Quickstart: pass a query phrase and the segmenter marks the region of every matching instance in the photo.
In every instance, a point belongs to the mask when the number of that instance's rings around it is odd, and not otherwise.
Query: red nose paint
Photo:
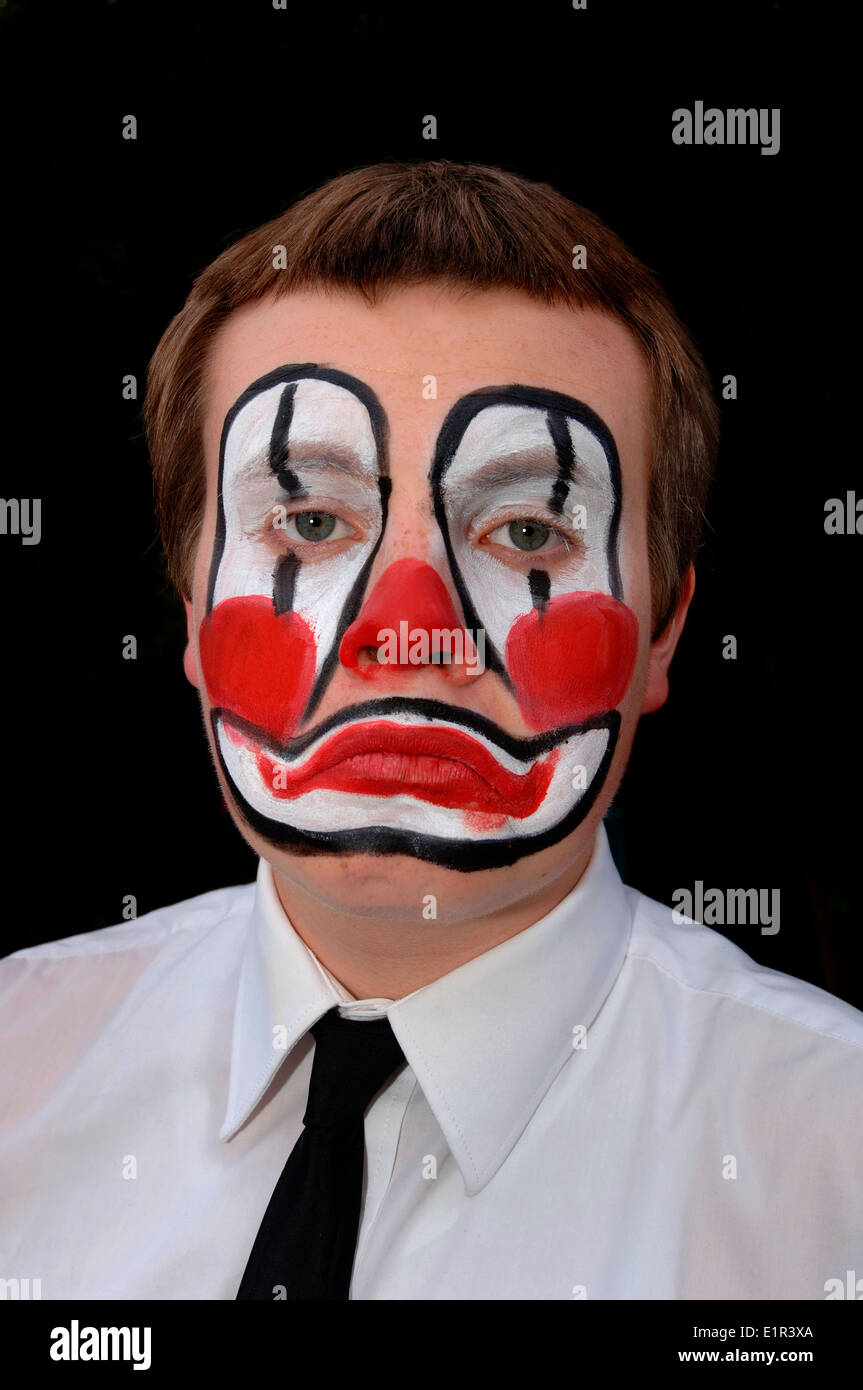
[[[379,647],[378,633],[386,628],[398,635],[401,622],[407,622],[410,630],[419,630],[431,633],[434,629],[450,631],[464,629],[440,575],[426,562],[409,558],[392,562],[379,578],[358,616],[343,635],[339,651],[342,664],[366,677],[376,674],[381,669],[375,664],[359,666],[359,654],[362,647]],[[465,660],[473,660],[473,643],[465,641]],[[446,666],[440,666],[439,670],[446,675]],[[387,664],[391,666],[401,665],[400,661]]]
[[[550,598],[543,613],[535,609],[517,619],[506,640],[505,659],[523,719],[535,729],[548,729],[561,724],[577,723],[615,708],[629,684],[636,658],[638,627],[636,617],[625,604],[600,592],[578,592]]]
[[[201,625],[199,636],[201,663],[211,705],[229,710],[281,742],[292,735],[305,707],[314,680],[316,660],[316,643],[309,625],[293,610],[275,616],[272,599],[261,595],[230,598],[217,605]]]

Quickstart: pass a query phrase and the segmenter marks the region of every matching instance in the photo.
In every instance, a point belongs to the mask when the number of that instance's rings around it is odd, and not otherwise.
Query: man
[[[9,956],[0,975],[7,1076],[3,1160],[3,1274],[41,1277],[43,1297],[271,1299],[821,1299],[863,1261],[863,1205],[859,1193],[863,1016],[823,991],[761,967],[721,936],[622,886],[602,827],[642,715],[660,707],[694,585],[693,560],[716,447],[717,412],[703,362],[652,276],[596,218],[547,188],[490,168],[443,163],[374,166],[334,180],[231,248],[204,272],[156,350],[148,384],[147,423],[168,564],[188,614],[185,672],[198,689],[218,779],[238,828],[261,858],[257,884],[212,892],[126,924]]]

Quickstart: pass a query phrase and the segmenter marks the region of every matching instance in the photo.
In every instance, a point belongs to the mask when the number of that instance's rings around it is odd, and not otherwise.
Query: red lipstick
[[[523,774],[512,773],[501,765],[481,742],[457,730],[425,726],[406,726],[378,719],[349,727],[330,737],[299,770],[293,771],[260,750],[256,757],[261,777],[276,798],[291,800],[317,788],[380,796],[405,794],[439,805],[465,810],[487,811],[523,819],[535,812],[543,800],[552,777],[559,751],[555,749]]]

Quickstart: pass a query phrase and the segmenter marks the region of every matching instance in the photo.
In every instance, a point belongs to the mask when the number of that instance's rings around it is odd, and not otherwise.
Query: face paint
[[[431,476],[437,518],[444,534],[453,575],[469,620],[484,627],[493,652],[488,662],[507,675],[526,722],[537,728],[583,722],[615,708],[628,685],[635,659],[637,625],[633,612],[622,603],[617,551],[620,499],[619,467],[614,440],[594,412],[567,397],[531,388],[514,387],[473,392],[454,406],[442,428]],[[503,512],[545,519],[549,528],[577,517],[570,529],[570,550],[565,563],[544,564],[542,550],[535,551],[537,565],[526,571],[507,567],[472,542]]]
[[[637,625],[633,612],[620,602],[601,593],[576,592],[551,599],[543,609],[536,609],[516,619],[506,641],[506,660],[520,708],[527,723],[536,728],[584,722],[602,711],[615,708],[624,694],[632,672],[637,644]]]
[[[637,643],[637,620],[622,601],[617,555],[621,481],[614,440],[593,411],[566,396],[529,387],[490,388],[469,394],[451,408],[438,437],[429,478],[432,502],[462,620],[441,574],[424,561],[404,559],[391,564],[369,591],[369,573],[385,532],[389,490],[385,416],[372,391],[355,377],[307,364],[279,369],[250,386],[230,410],[222,432],[216,536],[199,647],[217,753],[233,796],[246,822],[273,844],[308,853],[404,853],[466,871],[508,864],[559,840],[583,820],[598,795],[612,758],[620,722],[617,706],[631,678]],[[338,662],[384,691],[393,684],[372,657],[382,630],[464,631],[484,634],[486,678],[502,682],[534,736],[519,737],[454,702],[380,694],[314,724],[313,717]],[[529,545],[516,566],[508,562],[510,526],[526,517]],[[544,533],[567,542],[547,547]],[[435,667],[444,682],[452,675],[444,665]]]
[[[405,558],[390,564],[363,606],[360,617],[349,627],[341,641],[339,652],[342,664],[368,680],[381,680],[377,664],[360,664],[363,651],[376,646],[385,651],[387,664],[397,667],[409,667],[429,663],[433,648],[464,664],[475,673],[480,669],[480,658],[473,640],[465,631],[447,590],[438,573],[427,562]],[[401,618],[398,637],[388,625],[397,611],[411,613],[411,623]],[[391,650],[379,641],[381,633],[392,632]],[[421,640],[430,633],[434,640]],[[416,654],[423,650],[428,653],[423,657]],[[483,649],[485,640],[478,638]]]

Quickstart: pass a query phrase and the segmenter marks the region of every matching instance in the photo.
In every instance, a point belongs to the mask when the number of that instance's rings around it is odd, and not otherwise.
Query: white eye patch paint
[[[303,379],[288,384],[281,382],[251,398],[233,419],[225,442],[222,487],[225,540],[213,591],[213,605],[231,598],[253,595],[274,595],[277,607],[290,608],[302,617],[316,637],[316,676],[336,644],[339,620],[349,593],[381,534],[382,521],[376,440],[367,408],[350,390],[326,380]],[[299,563],[287,562],[291,572],[280,599],[277,593],[277,572],[283,562],[275,548],[262,543],[265,532],[276,533],[288,515],[300,510],[327,512],[332,507],[334,514],[357,514],[365,524],[365,537],[320,561],[311,554],[314,541],[302,548]],[[285,414],[285,392],[293,395],[280,458],[287,468],[274,472],[272,454],[280,407]],[[283,553],[294,554],[283,525]],[[298,485],[294,491],[280,485],[280,477]]]
[[[612,594],[608,555],[610,530],[615,508],[615,494],[609,472],[609,461],[596,435],[576,418],[560,416],[559,426],[567,435],[567,441],[558,440],[558,449],[568,447],[572,462],[569,477],[565,477],[543,407],[515,404],[491,404],[472,417],[442,478],[441,495],[454,556],[481,625],[500,652],[517,617],[529,612],[536,602],[525,570],[506,567],[497,557],[470,541],[472,536],[488,531],[499,514],[512,521],[520,514],[571,536],[572,550],[565,562],[547,557],[542,549],[519,553],[548,575],[545,598],[579,590]]]

